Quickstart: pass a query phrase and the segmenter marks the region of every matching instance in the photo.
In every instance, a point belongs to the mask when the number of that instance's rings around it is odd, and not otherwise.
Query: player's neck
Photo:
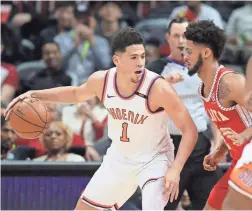
[[[211,87],[214,81],[215,76],[218,69],[220,65],[219,64],[216,60],[215,62],[207,63],[206,62],[203,66],[202,64],[201,70],[199,74],[199,76],[203,82],[206,87]]]
[[[130,78],[129,78],[124,74],[117,72],[117,81],[116,79],[117,86],[121,94],[127,96],[131,94],[135,91],[138,86],[138,85],[140,82],[140,81],[137,83],[133,83]]]

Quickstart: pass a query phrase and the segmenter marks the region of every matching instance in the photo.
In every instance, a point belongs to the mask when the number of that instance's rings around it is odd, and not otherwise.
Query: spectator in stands
[[[59,44],[61,52],[64,56],[64,60],[63,64],[69,72],[75,72],[78,76],[79,82],[80,84],[90,76],[94,71],[108,68],[111,64],[111,56],[110,47],[106,39],[102,37],[98,36],[94,34],[95,22],[91,9],[86,5],[87,1],[82,4],[77,6],[75,10],[75,16],[77,21],[74,29],[69,32],[63,33],[55,37],[55,41]]]
[[[45,43],[52,42],[54,41],[54,37],[64,32],[69,31],[71,30],[74,22],[74,6],[75,2],[67,1],[63,1],[61,2],[57,2],[55,10],[54,18],[56,19],[56,23],[55,24],[51,24],[40,32],[40,34],[36,41],[36,58],[39,59],[41,58],[41,48]]]
[[[4,62],[9,63],[15,65],[19,63],[22,59],[23,56],[21,52],[20,46],[21,42],[21,38],[18,34],[14,28],[14,27],[7,23],[5,24],[1,24],[1,62]]]
[[[63,113],[62,118],[64,123],[68,125],[76,134],[80,134],[80,136],[84,139],[86,144],[91,146],[100,139],[104,137],[104,132],[105,128],[107,125],[107,111],[99,102],[97,98],[93,98],[87,102],[85,102],[77,106],[72,106],[64,107],[63,109]]]
[[[160,49],[159,51],[160,44],[159,40],[158,40],[154,38],[153,38],[148,39],[145,43],[146,59],[146,65],[147,65],[159,59],[160,57]]]
[[[1,61],[1,103],[6,105],[13,99],[15,94],[19,87],[19,80],[18,73],[15,66]],[[3,41],[1,38],[1,54],[4,48],[2,41]]]
[[[16,147],[16,141],[18,137],[15,133],[13,129],[11,127],[9,121],[5,121],[4,116],[1,115],[1,160],[9,159],[13,159],[13,154],[11,153]]]
[[[199,210],[203,209],[208,198],[210,191],[217,182],[221,175],[220,169],[211,172],[204,170],[203,165],[204,157],[210,152],[211,144],[211,140],[207,137],[206,133],[209,130],[208,125],[209,120],[204,108],[203,102],[198,93],[198,88],[201,82],[197,75],[190,77],[188,74],[188,70],[184,64],[182,51],[186,40],[185,39],[184,33],[188,24],[186,19],[179,17],[169,22],[168,31],[166,35],[166,39],[170,46],[171,52],[169,56],[156,61],[147,66],[148,69],[161,75],[166,78],[166,80],[173,84],[173,87],[181,98],[188,110],[197,127],[199,135],[194,149],[187,161],[181,173],[181,177],[179,187],[179,195],[177,200],[170,202],[166,205],[165,209],[170,210],[175,210],[181,198],[184,191],[187,190],[189,196],[192,202],[192,210]],[[170,122],[169,120],[168,129],[175,147],[175,157],[182,137],[181,133],[171,120]]]
[[[55,87],[60,86],[70,86],[71,84],[71,79],[62,69],[62,65],[61,61],[62,61],[61,55],[59,47],[56,43],[52,42],[50,43],[46,43],[42,48],[42,58],[46,64],[46,68],[41,70],[38,72],[34,73],[34,75],[30,77],[25,78],[21,81],[22,85],[22,93],[23,93],[30,90],[42,89],[46,89]]]
[[[233,11],[228,21],[226,28],[226,33],[228,37],[227,40],[228,45],[226,46],[226,50],[231,52],[233,56],[233,57],[230,62],[235,63],[242,63],[240,64],[246,63],[250,55],[252,55],[252,2],[246,2],[248,3],[244,6]]]
[[[117,3],[118,2],[104,2],[100,9],[99,10],[98,14],[101,19],[99,23],[96,28],[96,34],[105,37],[111,44],[111,41],[113,37],[122,27],[127,26],[126,22],[125,21],[121,21],[123,15],[121,9]]]
[[[209,5],[205,4],[200,1],[187,1],[186,4],[187,5],[175,7],[170,16],[170,19],[173,19],[177,17],[178,16],[183,17],[190,21],[202,20],[206,20],[210,19],[213,20],[214,23],[221,28],[224,28],[222,18],[219,12],[214,8]]]
[[[80,161],[85,161],[85,159],[81,156],[73,153],[69,153],[67,152],[71,145],[73,136],[71,129],[69,128],[61,122],[56,121],[51,123],[49,127],[41,137],[41,142],[44,147],[47,151],[46,155],[44,155],[40,157],[34,159],[34,161],[76,161],[76,162]]]

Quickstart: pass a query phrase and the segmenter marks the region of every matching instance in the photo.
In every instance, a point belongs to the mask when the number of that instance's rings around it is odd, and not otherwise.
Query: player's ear
[[[169,40],[170,36],[169,32],[168,31],[165,35],[166,40]]]
[[[117,66],[118,64],[119,66],[119,57],[117,55],[113,55],[112,59],[114,64]]]
[[[212,53],[211,49],[209,48],[204,48],[203,57],[204,58],[208,58]]]

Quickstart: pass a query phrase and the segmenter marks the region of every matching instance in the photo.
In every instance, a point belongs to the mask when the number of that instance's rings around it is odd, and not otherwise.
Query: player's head
[[[169,43],[171,54],[177,58],[174,59],[181,57],[183,48],[186,40],[185,37],[184,33],[186,30],[187,25],[188,27],[188,22],[185,18],[181,17],[178,17],[174,19],[169,23],[168,28],[166,35],[167,42]]]
[[[120,31],[114,38],[112,42],[112,47],[113,61],[117,68],[117,71],[122,73],[134,83],[136,83],[140,80],[143,73],[144,68],[145,64],[145,51],[143,38],[141,36],[134,28],[125,28]]]
[[[186,39],[186,43],[184,51],[184,58],[189,70],[189,75],[192,75],[196,73],[201,71],[201,68],[204,62],[210,62],[214,61],[219,60],[223,50],[226,41],[226,37],[223,30],[214,24],[213,21],[208,20],[198,21],[199,22],[190,23],[186,29],[185,35]]]

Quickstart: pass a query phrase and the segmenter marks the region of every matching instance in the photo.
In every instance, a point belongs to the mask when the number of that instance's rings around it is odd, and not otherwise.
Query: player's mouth
[[[143,73],[143,69],[140,69],[134,72],[136,75],[139,75]]]

